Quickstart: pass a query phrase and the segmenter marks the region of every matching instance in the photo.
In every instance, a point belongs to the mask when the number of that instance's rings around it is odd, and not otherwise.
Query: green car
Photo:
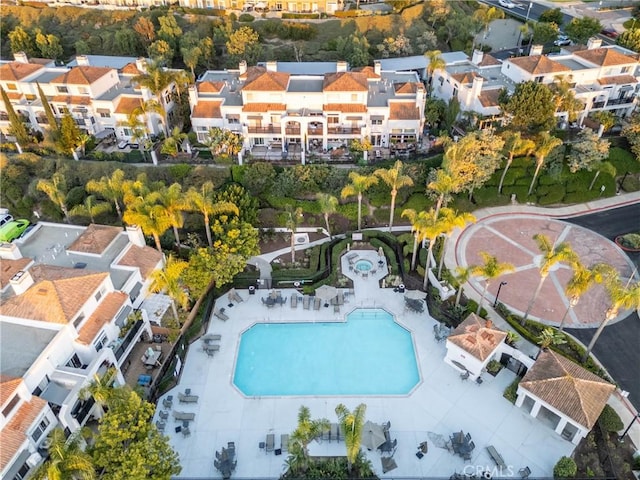
[[[23,219],[18,219],[20,220],[11,221],[0,227],[0,241],[5,243],[13,241],[15,239],[20,237],[28,227],[30,224],[29,220]]]

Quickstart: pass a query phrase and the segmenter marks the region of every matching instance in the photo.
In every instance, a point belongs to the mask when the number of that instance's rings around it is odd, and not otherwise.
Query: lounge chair
[[[342,291],[339,291],[337,297],[337,305],[342,305],[345,303],[344,300],[344,295]]]
[[[236,292],[234,292],[233,299],[238,303],[242,303],[243,301],[242,297]]]
[[[267,434],[266,436],[265,449],[267,453],[273,451],[275,447],[275,435],[273,434]]]
[[[340,306],[339,304],[335,304],[333,309],[334,311],[334,313],[340,313]]]
[[[289,435],[287,434],[282,434],[281,437],[281,449],[283,452],[287,452],[288,450],[289,439]]]
[[[303,309],[307,310],[311,309],[310,308],[311,297],[310,297],[306,295],[304,296],[303,297]]]
[[[180,403],[197,403],[199,397],[196,395],[187,395],[182,393],[178,393],[178,399]]]
[[[293,309],[297,308],[297,302],[298,298],[295,294],[291,296],[290,307]]]
[[[214,312],[214,316],[215,316],[223,321],[225,321],[229,320],[229,317],[219,309],[215,309]]]
[[[314,310],[319,310],[321,306],[322,302],[320,298],[316,297],[314,297]]]
[[[204,351],[208,353],[218,351],[220,350],[220,345],[216,344],[215,345],[209,344],[205,344],[205,345],[203,348]]]
[[[195,419],[195,413],[190,412],[186,412],[174,411],[173,413],[174,419],[178,421],[182,421],[186,420],[187,421],[191,421]]]
[[[184,437],[186,437],[190,436],[190,431],[189,427],[183,427],[182,429],[182,433]]]

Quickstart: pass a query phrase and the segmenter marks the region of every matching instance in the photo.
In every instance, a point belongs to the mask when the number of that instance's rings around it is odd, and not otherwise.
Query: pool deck
[[[221,334],[220,350],[210,357],[202,350],[200,341],[193,344],[188,352],[179,385],[165,395],[174,395],[173,410],[196,413],[187,438],[174,430],[179,424],[170,415],[165,431],[173,448],[179,453],[182,470],[180,477],[203,478],[222,478],[213,465],[215,451],[233,441],[237,451],[237,468],[232,478],[272,478],[280,476],[285,470],[286,451],[280,456],[258,449],[268,433],[276,434],[275,448],[280,448],[280,434],[289,434],[296,428],[298,408],[302,405],[309,407],[313,418],[325,417],[331,422],[337,422],[334,407],[341,402],[351,409],[361,402],[367,405],[366,419],[378,423],[391,421],[391,436],[399,441],[394,457],[398,468],[386,474],[382,473],[380,452],[365,451],[380,477],[448,477],[455,472],[472,473],[496,468],[485,447],[492,445],[502,455],[508,468],[500,473],[494,470],[494,477],[518,477],[518,469],[529,466],[534,477],[552,476],[552,468],[560,456],[570,454],[575,446],[556,435],[553,430],[504,399],[502,393],[516,375],[504,369],[495,377],[484,375],[482,385],[461,380],[458,372],[443,362],[446,351],[444,342],[437,343],[432,333],[435,322],[427,313],[416,313],[405,309],[404,296],[390,288],[380,289],[380,281],[386,274],[386,264],[366,278],[348,271],[348,261],[342,256],[343,271],[354,280],[354,294],[336,315],[331,308],[303,310],[302,302],[293,310],[289,303],[268,308],[259,299],[268,295],[268,290],[257,290],[253,296],[246,291],[237,291],[244,301],[229,307],[226,294],[217,301],[216,308],[224,307],[229,321],[211,318],[208,333]],[[346,315],[355,308],[382,308],[394,314],[397,322],[412,332],[422,382],[408,396],[244,397],[232,384],[233,371],[241,333],[256,323],[343,321]],[[453,431],[470,432],[476,447],[471,461],[467,462],[443,448],[437,448],[430,439],[435,432],[448,440]],[[310,444],[311,455],[330,456],[345,454],[344,442],[325,442]],[[200,397],[197,403],[178,403],[177,394],[187,388]],[[379,258],[376,251],[354,251],[362,258],[370,259],[377,267]],[[425,440],[429,442],[429,452],[421,459],[416,458],[417,446]],[[282,295],[288,297],[296,290],[282,288]],[[158,412],[162,409],[162,397],[158,404]]]

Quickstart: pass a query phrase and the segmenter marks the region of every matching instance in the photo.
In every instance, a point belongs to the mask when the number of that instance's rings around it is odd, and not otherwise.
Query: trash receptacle
[[[398,287],[399,293],[403,293],[405,292],[405,288],[406,288],[404,284],[400,284]]]
[[[249,295],[254,295],[255,293],[255,286],[249,286]]]

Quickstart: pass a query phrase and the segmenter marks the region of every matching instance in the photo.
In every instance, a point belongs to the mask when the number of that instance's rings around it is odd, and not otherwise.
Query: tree
[[[515,130],[525,130],[533,133],[550,130],[555,124],[555,105],[553,99],[553,94],[547,85],[533,81],[522,82],[517,84],[514,92],[503,107],[504,112],[511,116],[511,124]]]
[[[205,229],[209,247],[213,248],[213,243],[211,235],[210,222],[210,216],[223,213],[228,213],[239,214],[237,206],[228,202],[216,202],[213,197],[214,191],[214,186],[212,181],[205,181],[199,189],[192,187],[186,192],[186,200],[191,211],[196,211],[202,214],[204,218]]]
[[[139,53],[141,50],[141,42],[139,36],[133,31],[128,28],[124,28],[115,32],[114,41],[115,47],[120,55],[130,55]]]
[[[507,161],[499,183],[498,192],[501,193],[504,180],[507,172],[512,163],[515,156],[530,155],[535,148],[535,144],[531,139],[522,138],[521,133],[507,130],[503,133],[503,137],[505,140],[505,152],[507,155]]]
[[[56,138],[56,144],[61,153],[67,154],[71,154],[75,160],[79,160],[76,150],[79,144],[79,140],[81,135],[81,131],[70,113],[68,111],[62,116],[59,133]]]
[[[344,439],[347,455],[348,472],[351,472],[352,467],[360,452],[363,427],[365,422],[366,404],[359,404],[352,412],[343,404],[341,403],[336,406],[335,411],[337,415],[344,434]]]
[[[57,120],[53,112],[50,104],[39,83],[37,84],[38,95],[44,110],[51,132],[57,133],[59,128]]]
[[[432,85],[433,76],[436,70],[445,69],[446,63],[442,57],[442,52],[439,50],[431,50],[426,52],[425,52],[424,56],[428,59],[427,69],[427,85],[431,91]]]
[[[566,262],[573,264],[578,261],[578,257],[568,242],[562,242],[554,245],[547,236],[543,234],[535,234],[533,238],[542,254],[539,261],[540,280],[529,303],[526,311],[521,321],[521,325],[525,325],[526,321],[531,310],[537,299],[543,285],[551,270],[557,263]]]
[[[157,33],[158,37],[162,40],[166,41],[171,46],[174,51],[177,46],[178,38],[182,35],[183,31],[182,30],[177,23],[176,18],[172,13],[168,14],[169,15],[159,17],[158,20],[160,27]]]
[[[35,480],[92,480],[96,477],[93,463],[90,455],[82,450],[82,438],[79,431],[71,435],[67,440],[64,430],[57,426],[49,435],[49,445],[46,449],[50,457],[36,470],[31,478]]]
[[[201,49],[197,46],[186,48],[181,48],[181,51],[184,64],[190,69],[192,76],[196,77],[195,76],[195,68],[198,64],[202,53]]]
[[[362,203],[363,193],[378,182],[378,178],[373,175],[362,175],[356,172],[349,172],[349,179],[351,182],[344,187],[341,192],[341,197],[345,199],[352,196],[357,196],[358,206],[358,230],[361,230],[362,208]]]
[[[190,208],[186,198],[182,191],[182,186],[178,183],[174,183],[168,187],[164,187],[160,191],[159,203],[164,206],[169,217],[178,249],[182,248],[181,247],[178,229],[182,228],[184,224],[183,212],[188,210]]]
[[[556,111],[558,113],[567,112],[568,121],[576,121],[578,112],[584,109],[583,103],[575,97],[575,93],[569,82],[563,77],[556,77],[556,82],[551,85]]]
[[[79,397],[85,400],[92,398],[101,410],[101,416],[105,411],[105,407],[126,400],[126,389],[120,388],[116,385],[117,375],[117,371],[114,367],[110,367],[101,375],[95,373],[91,382],[80,390]]]
[[[262,47],[259,41],[259,36],[257,32],[248,26],[243,26],[229,35],[229,37],[226,43],[227,52],[236,63],[244,58],[248,65],[253,65],[262,54]]]
[[[372,144],[368,137],[364,137],[362,140],[358,139],[354,139],[350,142],[349,147],[350,151],[354,157],[358,162],[364,158],[364,152],[369,152],[372,148]]]
[[[627,140],[630,144],[631,150],[635,155],[637,160],[640,160],[640,113],[635,112],[631,117],[624,127],[621,133]]]
[[[162,66],[170,65],[174,55],[174,51],[170,44],[164,40],[157,40],[150,44],[148,48],[148,53],[152,60]]]
[[[125,201],[128,207],[123,216],[123,220],[130,225],[138,225],[142,230],[144,234],[153,236],[156,248],[162,253],[160,238],[171,226],[171,219],[165,207],[158,203],[159,195],[155,192],[151,192],[145,196],[136,198],[130,203]]]
[[[10,133],[16,138],[16,142],[21,146],[26,145],[30,139],[24,120],[15,111],[4,89],[0,85],[0,92],[10,123]]]
[[[164,119],[166,116],[166,112],[161,103],[160,103],[155,99],[150,99],[141,102],[138,106],[133,109],[130,116],[136,118],[141,116],[144,120],[144,137],[148,138],[150,132],[155,129],[151,123],[151,114],[155,114],[159,115]],[[135,131],[135,128],[131,129]]]
[[[50,180],[46,179],[40,179],[37,184],[37,190],[44,192],[54,204],[59,207],[63,214],[67,223],[70,223],[69,213],[67,206],[67,199],[68,191],[65,178],[63,174],[59,172],[55,172],[52,176]]]
[[[464,228],[467,223],[475,223],[476,217],[470,213],[466,212],[457,213],[455,210],[447,209],[443,213],[441,210],[440,221],[442,224],[442,235],[444,235],[444,239],[441,252],[440,253],[440,259],[437,278],[438,277],[439,281],[442,277],[442,272],[446,250],[450,236],[456,228]]]
[[[336,40],[336,52],[339,58],[343,59],[349,63],[352,68],[360,67],[368,65],[370,61],[370,46],[366,37],[360,32],[356,32],[346,37],[338,37]]]
[[[111,210],[111,205],[106,202],[97,202],[95,195],[88,195],[85,199],[83,203],[75,206],[69,211],[71,215],[90,217],[91,223],[95,223],[95,217]]]
[[[61,58],[63,54],[63,49],[60,42],[60,39],[56,36],[52,34],[45,34],[37,28],[35,39],[36,45],[41,54],[44,58],[57,59]]]
[[[578,140],[571,145],[571,151],[567,158],[567,161],[571,174],[584,169],[590,172],[596,170],[595,175],[590,185],[589,190],[591,190],[601,171],[602,162],[608,158],[610,145],[609,141],[601,139],[593,130],[586,128],[578,134]]]
[[[625,31],[617,38],[616,43],[621,46],[636,52],[640,52],[640,28],[633,28]]]
[[[166,106],[163,93],[174,83],[174,75],[157,63],[153,63],[149,65],[148,64],[146,73],[133,77],[132,81],[144,88],[148,88],[151,93],[156,96],[157,103],[162,107],[163,111],[161,114],[163,117],[163,128],[165,135],[168,135],[168,127]]]
[[[101,480],[115,480],[124,478],[133,479],[168,480],[173,476],[179,474],[181,470],[178,457],[169,444],[169,438],[161,434],[152,422],[155,406],[139,397],[137,393],[129,390],[123,401],[110,406],[98,425],[98,433],[95,439],[95,443],[89,450],[95,465],[101,472]]]
[[[564,289],[569,300],[569,304],[563,316],[558,329],[563,332],[564,325],[569,312],[577,305],[581,297],[597,283],[602,283],[607,276],[611,274],[611,266],[604,264],[597,264],[590,268],[577,261],[572,266],[573,274]]]
[[[16,26],[8,35],[11,51],[13,54],[21,52],[24,52],[28,57],[35,56],[37,51],[33,37],[21,26]]]
[[[297,232],[297,228],[303,220],[303,213],[300,207],[294,209],[291,205],[287,205],[285,211],[286,216],[285,225],[287,229],[291,231],[290,239],[291,257],[291,262],[294,263],[295,261],[295,233]]]
[[[574,17],[571,21],[565,28],[565,32],[570,39],[575,43],[585,45],[589,38],[597,34],[602,30],[602,26],[599,20],[593,17],[585,16],[584,18],[578,18]]]
[[[183,133],[179,127],[174,127],[171,132],[171,135],[164,140],[163,145],[161,149],[161,153],[176,157],[183,142],[188,138],[187,134]]]
[[[135,32],[139,35],[140,39],[144,46],[148,48],[149,46],[156,38],[155,28],[153,22],[149,19],[145,17],[139,17],[136,23],[133,28]]]
[[[562,140],[549,134],[548,132],[542,132],[537,136],[536,147],[534,154],[536,161],[536,166],[533,178],[528,191],[528,195],[531,195],[535,182],[540,171],[544,164],[545,160],[552,151],[563,143]]]
[[[374,175],[380,178],[390,189],[391,200],[390,203],[390,210],[389,231],[392,231],[394,217],[396,196],[400,188],[413,186],[413,179],[404,173],[404,164],[398,159],[390,169],[378,169],[374,171]]]
[[[456,300],[455,305],[458,306],[460,302],[461,297],[463,290],[463,285],[468,281],[472,274],[475,266],[471,265],[469,266],[457,266],[455,270],[455,279],[458,284],[458,288],[456,296]]]
[[[388,37],[384,39],[382,43],[377,45],[377,48],[382,58],[385,58],[397,56],[407,56],[413,54],[413,49],[409,40],[404,34],[400,33],[397,37]]]
[[[227,154],[233,157],[238,155],[242,151],[244,140],[242,135],[236,133],[229,130],[225,130],[223,134],[222,143],[223,147],[223,151]]]
[[[444,168],[441,168],[436,170],[432,170],[428,176],[427,187],[427,192],[430,193],[436,197],[436,205],[435,210],[437,216],[441,207],[446,206],[452,197],[452,194],[457,193],[461,190],[462,184]],[[447,156],[447,152],[445,152],[445,157]]]
[[[150,291],[154,293],[166,293],[172,300],[171,305],[175,319],[179,322],[179,317],[176,303],[180,306],[182,310],[186,310],[189,303],[189,295],[184,286],[181,280],[182,275],[189,265],[186,261],[176,259],[170,254],[166,263],[162,270],[154,270],[150,276],[151,282]]]
[[[86,186],[87,191],[97,193],[107,200],[113,203],[120,220],[122,220],[122,213],[120,203],[124,195],[124,188],[125,176],[124,171],[120,169],[116,169],[111,175],[111,177],[104,176],[99,180],[89,180]]]
[[[480,252],[480,254],[483,259],[484,263],[473,267],[471,272],[475,276],[481,276],[485,278],[485,283],[481,299],[478,306],[476,313],[479,314],[482,308],[488,288],[491,282],[504,274],[512,272],[515,270],[514,265],[506,262],[499,262],[498,258],[486,252]]]
[[[567,342],[564,335],[551,327],[548,327],[543,329],[539,336],[537,337],[537,341],[543,351],[547,349],[553,345],[555,346],[560,345],[568,343]]]
[[[481,4],[479,8],[473,14],[474,18],[482,24],[484,28],[485,34],[485,38],[486,38],[488,31],[489,26],[491,22],[497,19],[501,19],[505,17],[504,11],[494,6],[489,6]]]
[[[460,103],[457,97],[452,97],[448,102],[444,112],[443,117],[444,129],[446,134],[451,131],[451,129],[457,119],[459,115],[461,110]]]
[[[554,8],[552,9],[548,9],[542,12],[539,17],[538,21],[548,23],[554,23],[559,26],[564,22],[564,16],[560,8]]]
[[[309,443],[322,434],[330,429],[330,421],[324,418],[315,420],[311,418],[310,412],[309,408],[304,405],[300,407],[298,414],[298,424],[296,428],[292,433],[290,437],[290,446],[295,449],[298,448],[302,451],[303,455],[308,459],[309,455],[308,448]]]
[[[329,216],[335,213],[337,210],[338,203],[339,203],[337,198],[329,194],[318,192],[316,195],[316,199],[320,207],[320,211],[323,215],[328,233],[331,239],[332,237],[331,231],[329,223]]]
[[[425,120],[429,126],[432,132],[435,132],[435,127],[440,124],[443,118],[444,113],[447,107],[447,105],[444,100],[431,97],[426,99],[425,106]]]
[[[599,325],[586,350],[582,359],[583,363],[586,362],[590,355],[592,350],[604,329],[609,322],[618,316],[620,309],[627,309],[636,310],[640,309],[640,282],[632,283],[633,275],[624,285],[615,271],[611,271],[605,279],[605,284],[611,301],[611,305],[606,311],[604,320]]]
[[[617,117],[610,111],[599,110],[594,112],[590,114],[591,119],[592,118],[600,124],[604,132],[609,130],[615,125],[617,121]]]
[[[412,253],[411,270],[415,270],[417,261],[417,255],[420,242],[422,242],[428,239],[428,233],[427,231],[432,222],[430,212],[423,211],[417,212],[413,209],[404,209],[401,216],[406,218],[410,221],[412,228],[412,232],[414,236],[414,241]]]
[[[561,479],[574,478],[577,472],[577,466],[574,460],[570,457],[562,456],[558,461],[554,467],[553,472],[554,478]]]

